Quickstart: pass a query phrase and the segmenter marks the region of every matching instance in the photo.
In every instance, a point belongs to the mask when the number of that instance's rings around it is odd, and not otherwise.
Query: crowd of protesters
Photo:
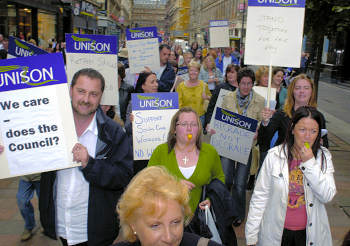
[[[313,80],[304,73],[295,76],[286,83],[287,69],[275,67],[269,76],[267,67],[249,67],[243,65],[242,55],[233,47],[214,48],[202,47],[196,42],[186,49],[171,42],[163,42],[159,47],[160,70],[152,71],[147,67],[140,74],[131,74],[129,69],[128,52],[125,47],[120,47],[118,70],[119,106],[100,105],[105,83],[103,76],[97,71],[89,68],[80,70],[74,75],[70,89],[74,120],[79,141],[72,150],[75,160],[83,163],[80,167],[21,177],[17,195],[18,206],[25,222],[25,228],[20,240],[26,241],[32,237],[35,224],[34,211],[30,201],[35,190],[39,198],[40,219],[44,234],[52,238],[59,238],[63,245],[110,245],[114,242],[118,245],[162,245],[187,245],[184,240],[197,243],[199,237],[192,238],[189,233],[201,233],[191,228],[192,223],[184,223],[189,215],[199,216],[200,211],[219,203],[225,204],[224,199],[200,199],[204,186],[222,192],[231,198],[233,208],[214,212],[226,217],[217,225],[223,245],[237,245],[233,229],[246,221],[246,233],[247,245],[319,245],[330,246],[332,241],[327,215],[324,204],[332,200],[336,192],[333,174],[334,170],[328,144],[326,125],[323,115],[316,109],[315,86]],[[149,161],[134,161],[132,157],[132,130],[134,117],[131,107],[131,93],[153,93],[158,92],[178,92],[180,110],[172,118],[167,141],[156,148]],[[209,124],[221,88],[230,91],[223,99],[222,108],[259,121],[247,164],[241,163],[219,155],[215,148],[202,140],[204,134],[216,134]],[[274,107],[266,108],[266,99],[253,90],[257,86],[266,87],[270,76],[276,94]],[[51,39],[45,49],[48,53],[65,52],[65,43]],[[190,195],[178,194],[173,196],[156,187],[150,191],[152,184],[162,186],[161,182],[174,192],[183,192],[172,188],[182,189]],[[5,60],[9,41],[0,34],[0,55]],[[254,189],[247,219],[246,204],[246,189]],[[160,182],[145,179],[153,176],[151,170],[166,178]],[[156,221],[151,215],[164,206],[168,206]],[[119,234],[119,218],[115,208],[121,196],[117,212],[121,213],[121,227],[123,231]],[[127,213],[129,206],[134,207],[133,213],[146,216],[141,218]],[[172,207],[181,215],[173,220],[174,213],[168,211]],[[37,45],[35,39],[21,37],[31,44]],[[143,199],[128,200],[133,195],[139,195]],[[162,171],[146,166],[163,166]],[[123,193],[133,176],[136,176],[124,194]],[[152,224],[140,226],[147,221],[148,217]],[[138,193],[132,189],[138,189],[148,195]],[[170,182],[166,175],[176,178]],[[227,233],[227,228],[233,231],[233,235]],[[139,186],[143,182],[150,187]],[[178,223],[182,223],[181,227],[174,227]],[[0,153],[5,150],[0,145]],[[208,245],[217,245],[210,241]]]

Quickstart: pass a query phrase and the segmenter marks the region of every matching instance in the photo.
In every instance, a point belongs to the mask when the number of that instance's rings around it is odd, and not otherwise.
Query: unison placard
[[[176,113],[179,107],[178,100],[178,94],[174,92],[172,93],[138,93],[132,94],[132,112],[134,116],[133,127],[133,144],[134,160],[145,160],[150,159],[154,149],[160,144],[166,142],[172,116]]]
[[[229,34],[228,21],[226,20],[211,20],[209,24],[210,25],[209,29],[210,39],[210,48],[230,47],[229,40]]]
[[[9,43],[8,54],[14,57],[25,57],[30,56],[44,54],[45,54],[49,53],[33,45],[15,37],[11,36],[9,38]]]
[[[266,65],[290,67],[300,67],[304,19],[305,7],[305,0],[248,0],[248,4],[247,27],[245,49],[244,63],[255,65]]]
[[[159,50],[159,46],[157,32],[157,27],[145,27],[139,28],[127,29],[126,34],[126,46],[128,50],[128,55],[130,70],[131,73],[139,73],[143,71],[147,67],[153,71],[157,71],[160,69]]]
[[[22,175],[66,168],[79,165],[72,161],[72,149],[77,140],[74,123],[64,66],[63,58],[61,53],[43,55],[4,60],[0,60],[0,142],[5,148],[5,152],[0,155],[0,178],[4,178]]]
[[[220,155],[225,157],[239,162],[245,164],[247,163],[252,146],[253,140],[256,130],[258,123],[258,121],[254,119],[240,115],[235,113],[218,107],[216,110],[215,117],[213,123],[211,123],[211,127],[217,132],[211,136],[211,143],[216,149]]]
[[[73,77],[76,72],[84,68],[92,68],[100,72],[103,76],[105,80],[105,89],[101,101],[101,105],[119,105],[118,75],[118,57],[117,59],[118,43],[117,36],[101,35],[70,34],[69,34],[66,34],[66,44],[67,50],[66,54],[67,70],[67,74],[69,85]]]

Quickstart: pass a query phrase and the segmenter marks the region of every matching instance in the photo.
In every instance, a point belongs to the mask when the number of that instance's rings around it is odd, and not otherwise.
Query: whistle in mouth
[[[187,134],[188,141],[189,140],[193,139],[192,138],[192,134]]]
[[[310,147],[309,143],[307,142],[305,142],[304,145],[308,150]]]

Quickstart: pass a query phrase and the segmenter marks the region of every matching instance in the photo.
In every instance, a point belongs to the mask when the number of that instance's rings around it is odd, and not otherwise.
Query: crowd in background
[[[216,48],[200,47],[197,42],[185,48],[178,44],[162,42],[159,47],[160,70],[152,71],[147,67],[139,74],[130,73],[128,58],[128,50],[124,47],[119,48],[118,61],[118,71],[119,105],[101,105],[101,111],[125,130],[125,135],[129,140],[122,143],[132,148],[132,127],[134,118],[131,106],[131,93],[177,92],[179,96],[179,110],[172,119],[167,141],[156,148],[149,161],[133,161],[133,175],[153,175],[142,170],[149,166],[162,166],[182,183],[180,185],[173,181],[172,185],[181,187],[190,192],[186,202],[180,201],[176,198],[167,198],[160,190],[162,204],[177,209],[179,204],[187,211],[177,221],[183,224],[189,213],[196,217],[207,206],[214,206],[214,211],[230,221],[220,221],[219,230],[223,245],[237,245],[233,227],[240,226],[246,219],[246,190],[252,190],[256,185],[250,205],[246,229],[247,245],[268,245],[267,241],[280,245],[330,245],[331,239],[324,204],[332,199],[336,191],[333,176],[334,171],[328,147],[327,131],[324,117],[317,109],[314,81],[306,75],[308,62],[307,54],[302,54],[301,68],[291,71],[287,68],[274,67],[271,76],[271,85],[276,91],[276,97],[271,100],[275,102],[271,108],[266,108],[266,99],[254,91],[255,86],[268,87],[269,69],[265,66],[244,66],[244,55],[231,47]],[[240,163],[219,155],[215,148],[202,140],[204,134],[217,134],[210,126],[210,121],[221,88],[230,91],[223,99],[222,108],[259,121],[259,126],[255,135],[247,163]],[[25,229],[22,235],[22,240],[27,240],[31,237],[34,226],[33,208],[30,202],[35,189],[40,195],[40,177],[36,176],[21,177],[17,196],[18,204],[25,222]],[[148,245],[144,229],[137,219],[132,220],[123,213],[121,219],[123,232],[131,243],[117,245],[137,245],[132,243],[138,240],[144,245]],[[220,202],[224,208],[227,201],[202,198],[202,188],[208,185],[209,193],[210,189],[223,192],[230,197],[234,207],[221,211],[216,207]],[[176,229],[186,233],[179,233],[174,236],[169,235],[168,241],[177,242],[184,240],[194,240],[187,233],[198,233],[190,222],[185,228]],[[124,213],[128,208],[130,201],[126,200],[137,182],[148,182],[135,179],[122,198],[118,211]],[[53,39],[48,43],[47,52],[65,52],[65,42],[57,42]],[[101,201],[101,194],[110,184],[101,185],[99,181],[90,185],[90,195],[96,184],[95,196]],[[68,232],[62,233],[65,223],[71,223],[61,219],[58,226],[62,242],[71,245]],[[8,50],[8,40],[0,36],[0,50]],[[110,238],[106,237],[105,243],[89,235],[88,242],[92,242],[92,238],[103,245],[111,244]],[[74,245],[84,245],[86,238],[75,237]],[[277,210],[283,216],[277,220],[273,215]],[[99,75],[82,74],[85,76],[100,79]],[[27,42],[37,45],[35,40],[27,37]],[[44,176],[46,181],[54,182],[51,177]],[[288,191],[280,198],[282,188]],[[276,158],[277,150],[284,155]],[[33,191],[28,195],[23,192],[29,189]],[[286,187],[283,179],[292,184]],[[43,228],[48,236],[47,226],[50,221]],[[94,177],[89,177],[89,182],[95,182]],[[305,142],[310,144],[309,148],[303,147]],[[61,176],[60,182],[69,182]],[[164,239],[154,238],[152,243]],[[298,177],[298,182],[294,182],[294,177]],[[83,170],[92,167],[88,164]],[[61,197],[67,197],[57,191]],[[155,214],[154,208],[149,214]],[[46,189],[43,194],[51,192]],[[269,201],[272,196],[274,204]],[[136,208],[142,205],[132,205]],[[167,175],[158,170],[163,176]],[[110,234],[115,236],[115,231]]]

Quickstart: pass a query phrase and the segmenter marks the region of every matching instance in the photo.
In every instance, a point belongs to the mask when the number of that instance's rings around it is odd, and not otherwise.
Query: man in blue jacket
[[[225,47],[224,50],[224,54],[218,56],[215,61],[216,65],[216,66],[225,76],[224,71],[226,71],[226,66],[230,64],[239,65],[239,61],[232,53],[232,49],[229,47]]]
[[[160,70],[155,72],[157,76],[158,82],[158,91],[161,92],[169,92],[171,89],[175,80],[175,74],[174,70],[169,62],[168,62],[171,50],[170,46],[166,44],[161,44],[159,48],[160,64]]]
[[[115,210],[117,202],[132,176],[132,153],[130,143],[123,128],[105,115],[99,106],[104,88],[104,77],[97,71],[89,68],[78,71],[73,77],[70,92],[76,131],[79,142],[72,148],[73,160],[81,163],[81,167],[70,168],[52,172],[42,173],[41,181],[41,192],[39,200],[40,219],[44,230],[44,234],[55,239],[59,237],[63,245],[96,246],[110,246],[118,234],[119,221]]]

